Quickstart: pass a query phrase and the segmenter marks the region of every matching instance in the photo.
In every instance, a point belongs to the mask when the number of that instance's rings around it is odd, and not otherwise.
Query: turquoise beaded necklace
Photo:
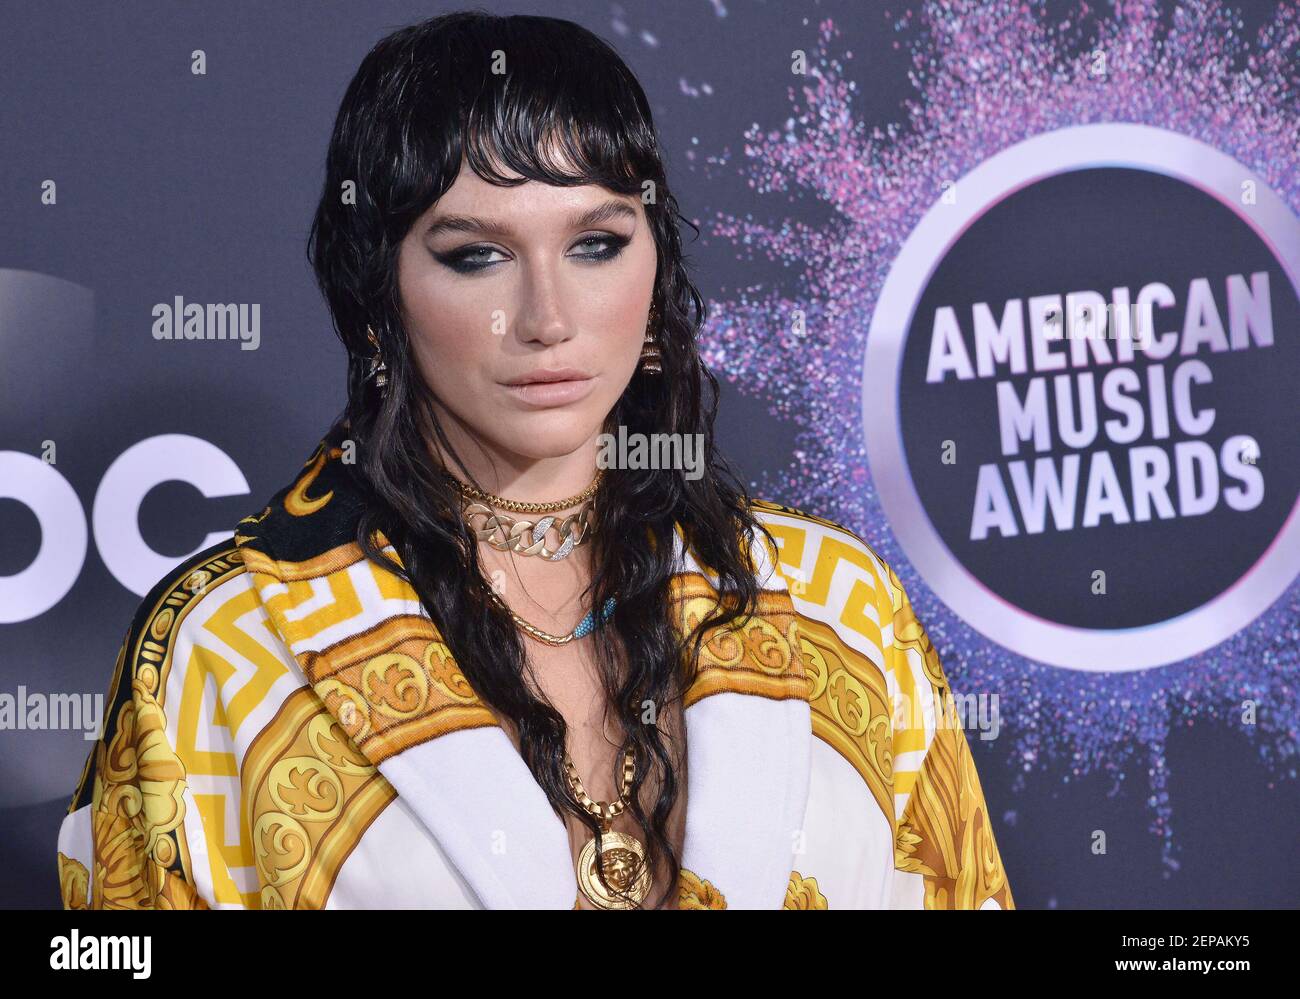
[[[573,631],[566,635],[558,636],[545,632],[528,623],[506,604],[496,593],[492,593],[492,597],[511,614],[513,618],[529,635],[548,644],[556,646],[566,644],[574,640],[583,638],[597,627],[604,624],[612,613],[616,603],[613,597],[608,598],[601,612],[599,626],[593,610],[588,612]]]
[[[573,633],[574,638],[581,638],[595,629],[596,621],[593,611],[588,611]],[[601,616],[601,625],[607,620],[612,612],[615,605],[615,598],[609,597],[605,604]]]

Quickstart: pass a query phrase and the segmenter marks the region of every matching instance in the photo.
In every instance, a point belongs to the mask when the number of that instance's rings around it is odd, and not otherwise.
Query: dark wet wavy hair
[[[645,716],[651,703],[658,715],[690,685],[704,632],[755,612],[758,589],[750,545],[756,525],[745,487],[713,445],[719,383],[699,359],[696,342],[705,307],[683,264],[677,205],[668,188],[651,111],[641,86],[612,47],[578,24],[554,18],[465,11],[432,18],[388,35],[367,54],[342,100],[329,147],[324,187],[310,233],[307,253],[349,356],[347,418],[358,459],[353,471],[369,498],[355,538],[367,557],[392,569],[413,586],[474,692],[517,726],[523,759],[557,812],[573,814],[598,836],[598,824],[572,799],[562,766],[567,726],[553,706],[528,689],[523,641],[513,621],[490,599],[473,537],[463,522],[456,483],[429,448],[433,433],[470,481],[436,417],[430,392],[409,352],[396,278],[396,253],[412,225],[453,184],[463,159],[491,184],[512,185],[498,165],[526,179],[562,186],[596,184],[621,194],[642,195],[649,180],[655,197],[643,200],[658,251],[655,287],[662,374],[636,373],[606,422],[605,432],[700,434],[705,444],[704,475],[693,481],[674,469],[610,470],[596,498],[600,527],[592,534],[593,579],[586,594],[593,609],[616,597],[615,613],[593,636],[606,699],[635,751],[636,789],[628,809],[646,834],[648,865],[669,857],[670,882],[645,904],[658,906],[675,888],[681,865],[665,833],[684,756]],[[718,578],[718,605],[680,639],[673,624],[674,522],[680,525],[698,560]],[[366,327],[376,333],[389,376],[382,392],[367,375],[374,354]],[[638,792],[651,770],[661,775],[660,792],[649,817],[642,810]],[[383,531],[403,562],[397,567],[374,544],[373,531]],[[547,159],[547,149],[565,154],[559,162]],[[492,72],[502,52],[506,73]]]

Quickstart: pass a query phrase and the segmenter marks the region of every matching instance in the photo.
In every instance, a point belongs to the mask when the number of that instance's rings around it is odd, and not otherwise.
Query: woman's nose
[[[530,286],[522,297],[522,305],[517,326],[521,340],[541,342],[549,344],[561,342],[572,335],[572,327],[568,312],[562,300],[561,286],[551,275],[530,278]]]

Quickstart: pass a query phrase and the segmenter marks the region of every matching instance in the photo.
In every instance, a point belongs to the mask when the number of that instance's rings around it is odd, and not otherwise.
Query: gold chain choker
[[[603,470],[598,470],[591,486],[576,496],[559,501],[544,503],[528,503],[509,500],[480,490],[456,479],[463,497],[462,514],[477,540],[486,542],[499,551],[511,551],[524,556],[536,556],[552,562],[566,558],[596,527],[596,510],[593,498],[603,477]],[[496,511],[495,507],[520,513],[545,514],[537,520],[517,518]],[[552,516],[553,512],[569,509],[580,504],[578,511],[562,519]],[[560,541],[553,549],[546,544],[548,534],[553,528]]]

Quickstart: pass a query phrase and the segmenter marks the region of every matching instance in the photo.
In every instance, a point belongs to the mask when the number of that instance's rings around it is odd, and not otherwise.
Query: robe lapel
[[[311,540],[348,538],[348,527],[326,522],[326,511],[356,512],[336,460],[339,450],[327,436],[297,482],[276,496],[262,514],[242,521],[235,536],[268,616],[325,706],[368,765],[378,770],[431,833],[485,908],[572,908],[578,889],[565,827],[506,734],[470,687],[410,586],[389,571],[366,561],[350,541],[310,555]],[[807,796],[811,745],[811,717],[795,628],[794,609],[770,546],[755,544],[764,596],[758,613],[738,628],[712,632],[702,647],[699,674],[686,699],[687,764],[684,868],[726,899],[728,908],[779,908],[783,903]],[[674,621],[679,630],[695,624],[716,601],[716,577],[694,560],[678,532],[674,546],[681,571],[674,579]],[[323,518],[307,528],[302,517]]]
[[[782,908],[799,844],[809,785],[812,731],[807,679],[800,656],[795,611],[771,546],[756,544],[761,592],[759,611],[752,618],[715,633],[702,647],[696,679],[686,696],[687,770],[686,830],[682,864],[730,909]],[[678,544],[685,568],[676,580],[679,633],[716,601],[716,576],[698,565],[687,548]]]
[[[378,763],[379,770],[425,825],[486,908],[572,908],[578,891],[566,829],[502,728],[496,725],[458,731],[426,741]]]

